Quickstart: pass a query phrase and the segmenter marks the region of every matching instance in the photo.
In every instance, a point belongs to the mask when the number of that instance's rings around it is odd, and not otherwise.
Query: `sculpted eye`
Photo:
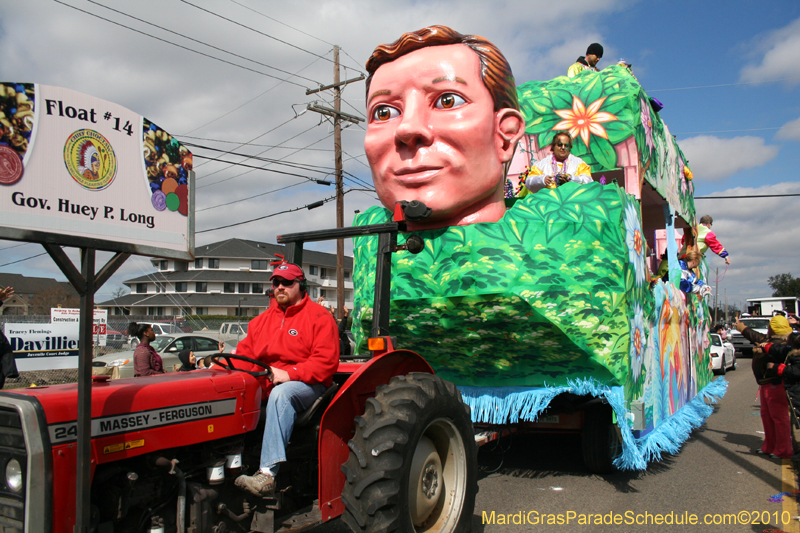
[[[462,97],[452,93],[446,93],[439,97],[436,102],[435,107],[439,109],[449,109],[459,107],[467,102],[462,98]]]
[[[399,116],[399,111],[391,106],[381,105],[376,108],[373,113],[373,120],[380,121],[386,121],[395,118]]]

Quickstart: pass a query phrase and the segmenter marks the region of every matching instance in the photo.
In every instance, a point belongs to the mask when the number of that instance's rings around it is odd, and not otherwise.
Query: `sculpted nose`
[[[412,148],[430,145],[433,139],[432,128],[423,105],[407,105],[401,118],[401,121],[395,132],[396,143],[398,147],[403,145]]]

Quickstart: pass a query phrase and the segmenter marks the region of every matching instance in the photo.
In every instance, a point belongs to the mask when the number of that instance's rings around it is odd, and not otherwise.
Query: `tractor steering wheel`
[[[212,356],[212,361],[216,364],[228,370],[232,370],[247,373],[257,378],[265,377],[270,381],[272,381],[272,369],[265,363],[256,359],[236,354],[221,353]],[[238,360],[245,361],[265,369],[265,371],[250,371],[236,368],[233,363],[233,360]],[[219,358],[226,359],[227,364],[220,362]]]

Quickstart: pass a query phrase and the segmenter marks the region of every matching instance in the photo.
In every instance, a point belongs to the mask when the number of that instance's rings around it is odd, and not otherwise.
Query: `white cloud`
[[[730,254],[732,264],[727,269],[723,261],[710,252],[705,255],[712,271],[711,280],[715,279],[715,269],[719,268],[719,291],[720,305],[724,302],[726,291],[730,304],[750,298],[771,296],[772,292],[767,283],[768,277],[783,273],[789,273],[800,278],[800,268],[797,263],[797,253],[793,238],[794,230],[800,223],[800,211],[793,208],[797,199],[792,197],[758,198],[753,196],[800,194],[800,183],[787,182],[756,188],[738,187],[714,193],[708,196],[745,196],[740,199],[696,200],[698,218],[706,213],[714,218],[713,229],[719,240]]]
[[[797,52],[800,47],[800,19],[797,19],[784,28],[768,33],[752,46],[757,57],[755,61],[743,67],[740,76],[741,81],[758,81],[791,77],[790,74],[795,73],[796,58]],[[798,83],[796,79],[793,83]]]
[[[689,162],[689,166],[697,179],[709,181],[721,181],[740,171],[761,166],[778,156],[779,146],[767,146],[763,138],[751,136],[743,136],[726,139],[713,136],[702,135],[681,140],[680,145]]]
[[[783,140],[800,140],[800,117],[796,119],[788,122],[782,126],[776,134],[776,139]]]

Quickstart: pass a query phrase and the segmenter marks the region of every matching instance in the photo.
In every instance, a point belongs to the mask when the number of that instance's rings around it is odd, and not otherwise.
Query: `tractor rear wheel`
[[[388,384],[377,388],[375,397],[368,399],[364,415],[356,418],[356,433],[349,443],[350,457],[342,468],[347,480],[341,497],[345,507],[343,518],[352,531],[359,533],[393,532],[412,533],[458,533],[470,530],[477,490],[477,449],[468,407],[462,401],[460,394],[453,384],[431,374],[413,373],[392,378]]]

